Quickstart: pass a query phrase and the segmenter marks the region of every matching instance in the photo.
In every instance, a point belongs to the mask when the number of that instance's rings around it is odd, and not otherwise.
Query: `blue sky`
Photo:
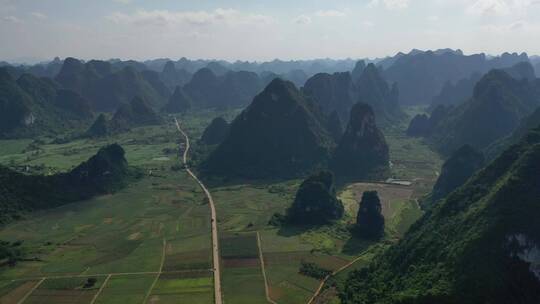
[[[23,58],[49,59],[55,56],[72,56],[85,59],[98,58],[146,59],[165,57],[176,59],[180,57],[235,60],[270,60],[276,58],[284,59],[381,57],[412,49],[460,48],[466,53],[483,52],[497,54],[507,51],[540,55],[540,0],[358,0],[354,1],[260,0],[200,0],[194,1],[176,0],[0,0],[0,60],[19,60]]]

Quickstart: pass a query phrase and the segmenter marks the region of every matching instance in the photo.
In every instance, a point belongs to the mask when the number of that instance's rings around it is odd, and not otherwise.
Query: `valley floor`
[[[130,164],[144,169],[145,177],[119,192],[47,211],[33,213],[23,220],[7,225],[0,230],[0,240],[12,241],[23,240],[29,259],[11,267],[0,267],[0,303],[214,303],[212,267],[210,208],[202,190],[180,165],[178,145],[182,145],[182,138],[171,121],[167,126],[138,128],[105,140],[77,140],[64,144],[33,144],[29,140],[0,141],[0,163],[45,173],[67,170],[87,158],[108,142],[117,142],[123,146]],[[298,273],[301,262],[313,262],[325,269],[336,270],[356,261],[335,276],[344,276],[347,272],[365,265],[374,254],[389,242],[400,237],[421,214],[417,199],[429,190],[435,179],[441,163],[440,158],[419,140],[405,137],[401,128],[384,132],[391,149],[393,178],[412,181],[411,187],[382,183],[354,183],[341,186],[340,196],[346,206],[346,218],[334,225],[315,229],[279,228],[267,225],[269,220],[275,212],[283,213],[292,202],[300,180],[253,182],[212,182],[209,188],[215,202],[220,249],[222,297],[224,303],[272,303],[287,304],[308,303],[319,287],[321,281]],[[383,200],[383,212],[386,219],[387,240],[378,244],[364,242],[352,237],[346,228],[355,218],[358,196],[365,190],[378,190]],[[234,113],[201,112],[182,118],[182,125],[194,143],[211,119],[219,114],[234,115]],[[336,301],[329,288],[316,301]],[[89,277],[97,280],[91,287],[83,288]]]

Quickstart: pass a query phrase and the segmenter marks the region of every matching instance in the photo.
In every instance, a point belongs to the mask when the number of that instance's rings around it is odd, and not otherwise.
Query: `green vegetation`
[[[334,153],[331,166],[336,175],[340,178],[346,178],[354,180],[376,179],[384,177],[387,175],[389,163],[389,149],[383,134],[376,126],[374,112],[369,104],[357,103],[352,108],[348,125]]]
[[[336,197],[336,191],[334,185],[334,178],[332,173],[328,171],[322,171],[309,177],[300,185],[294,201],[292,205],[287,211],[287,223],[293,225],[317,225],[326,224],[339,219],[343,216],[344,209],[342,203]]]
[[[71,171],[76,165],[95,154],[99,148],[116,142],[124,148],[126,160],[145,174],[124,188],[111,194],[26,215],[25,219],[5,226],[0,232],[0,239],[12,242],[25,240],[21,248],[29,259],[22,260],[14,267],[0,267],[0,290],[16,302],[42,277],[83,275],[79,285],[84,286],[90,277],[98,279],[94,287],[66,289],[50,300],[58,302],[73,300],[66,293],[80,296],[84,302],[93,296],[108,274],[112,274],[95,303],[121,303],[142,302],[149,292],[148,301],[199,303],[212,303],[213,295],[209,210],[198,187],[179,165],[179,136],[173,124],[162,125],[135,127],[121,133],[109,133],[106,137],[80,138],[61,143],[42,136],[34,140],[6,140],[0,142],[0,163],[20,171],[28,171],[33,174],[52,174]],[[320,284],[319,279],[304,275],[298,270],[306,263],[333,272],[361,255],[351,269],[363,268],[374,255],[373,243],[354,238],[349,229],[353,225],[359,196],[349,203],[344,199],[354,192],[354,185],[339,185],[337,189],[328,190],[337,202],[336,191],[345,205],[342,217],[325,226],[298,227],[288,225],[272,226],[267,224],[275,213],[285,215],[293,203],[302,181],[296,179],[247,181],[213,176],[206,180],[216,203],[222,260],[222,283],[224,300],[233,303],[267,303],[256,235],[260,235],[261,247],[271,298],[279,303],[306,303]],[[396,178],[422,177],[431,188],[439,160],[421,141],[405,137],[401,130],[388,130],[389,157],[397,163],[391,169]],[[386,205],[381,194],[388,235],[394,238],[401,236],[421,213],[413,198],[422,195],[424,186],[412,187],[385,185],[396,198]],[[238,114],[238,110],[225,111],[203,110],[179,115],[179,122],[192,140],[194,150],[190,156],[192,164],[199,163],[207,152],[195,141],[216,116],[231,120]],[[165,257],[161,274],[154,288],[149,290],[157,274],[140,273],[159,271],[163,249],[165,239]],[[20,284],[2,284],[13,279],[28,280]],[[42,296],[50,289],[39,289],[35,293]],[[412,161],[426,161],[425,168]],[[31,301],[38,300],[32,293]]]
[[[302,274],[320,280],[324,279],[326,277],[332,273],[331,271],[320,267],[314,263],[304,262],[302,262],[299,271]]]
[[[382,237],[384,233],[384,218],[382,214],[382,207],[377,191],[367,191],[363,193],[358,212],[355,229],[358,236],[367,239],[378,239]]]
[[[0,192],[2,217],[0,221],[4,222],[20,217],[19,211],[53,208],[57,206],[90,198],[97,195],[115,192],[125,186],[130,175],[123,148],[116,144],[112,144],[99,150],[97,154],[67,173],[61,173],[49,176],[39,175],[25,175],[4,167],[0,167]]]
[[[216,145],[221,143],[228,136],[230,125],[226,120],[221,117],[216,117],[208,126],[204,131],[200,139],[200,142],[207,145]]]
[[[73,128],[79,128],[88,124],[93,115],[88,102],[75,92],[61,89],[56,83],[46,78],[39,78],[25,73],[16,80],[9,74],[5,68],[0,68],[0,138],[30,137],[40,134],[57,134]]]
[[[329,157],[334,143],[321,121],[320,115],[313,104],[291,83],[275,78],[231,124],[229,135],[210,155],[201,168],[205,173],[232,177],[267,178],[274,178],[296,176],[302,175],[324,164]]]
[[[476,84],[473,95],[470,100],[461,104],[448,112],[435,126],[427,139],[436,147],[445,154],[450,154],[465,144],[469,144],[476,149],[481,150],[498,140],[511,134],[523,118],[531,114],[540,104],[538,100],[540,95],[537,82],[513,78],[506,72],[502,70],[493,70],[488,73]]]
[[[482,153],[477,151],[469,145],[465,145],[454,152],[450,158],[446,160],[442,167],[441,174],[433,188],[430,198],[433,202],[445,197],[450,193],[465,183],[473,174],[484,166],[484,157]]]
[[[367,268],[352,273],[341,291],[340,297],[344,303],[505,303],[520,302],[533,303],[538,301],[538,279],[534,271],[536,260],[527,258],[527,253],[536,248],[540,239],[538,221],[538,198],[540,194],[540,180],[538,176],[540,160],[540,129],[530,132],[518,145],[512,146],[493,162],[450,195],[416,223],[401,241],[374,259]]]

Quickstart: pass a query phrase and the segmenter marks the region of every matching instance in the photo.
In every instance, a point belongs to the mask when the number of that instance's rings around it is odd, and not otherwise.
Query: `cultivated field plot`
[[[350,258],[341,253],[327,254],[317,251],[311,241],[305,238],[305,235],[289,236],[280,236],[277,231],[272,230],[261,232],[261,240],[266,271],[269,282],[270,297],[278,303],[305,303],[309,300],[316,290],[320,282],[317,279],[300,274],[299,270],[302,262],[314,263],[322,268],[330,270],[335,270],[348,263]],[[331,239],[324,240],[328,236],[321,232],[319,238],[322,242],[335,241]],[[309,232],[312,234],[320,234],[316,232]]]
[[[254,230],[267,228],[268,222],[272,215],[277,212],[284,213],[294,198],[295,193],[300,182],[299,180],[290,180],[290,181],[270,183],[252,184],[243,184],[212,188],[211,191],[216,205],[219,227],[223,231],[235,231]]]
[[[17,303],[22,300],[25,296],[27,294],[38,284],[40,280],[29,280],[27,281],[23,280],[18,281],[0,281],[0,303],[3,304],[13,303]]]
[[[32,260],[19,262],[16,267],[3,267],[0,271],[0,297],[8,303],[15,303],[29,292],[42,277],[48,278],[29,296],[25,303],[90,303],[104,280],[111,275],[95,303],[141,303],[149,293],[160,297],[164,301],[176,286],[180,286],[175,292],[175,298],[185,298],[187,303],[211,303],[213,298],[212,290],[209,210],[199,186],[182,170],[173,169],[179,162],[176,153],[178,135],[176,130],[165,126],[140,128],[105,140],[78,140],[65,144],[42,144],[38,153],[22,151],[30,144],[22,140],[9,142],[10,148],[3,147],[0,162],[16,166],[27,163],[41,170],[33,173],[47,173],[67,170],[94,154],[100,147],[112,142],[118,142],[124,147],[129,164],[143,169],[144,177],[113,195],[107,195],[45,211],[32,213],[27,219],[10,224],[0,231],[0,239],[8,241],[22,240]],[[193,270],[205,273],[163,281],[165,274]],[[92,288],[81,288],[79,283],[83,278],[94,277],[98,280]],[[157,291],[150,289],[160,270],[165,271],[156,284]],[[62,286],[63,279],[52,279],[60,276],[78,284]],[[160,269],[164,252],[163,269]],[[167,290],[166,284],[173,283]],[[196,292],[197,288],[205,291]]]
[[[117,304],[138,303],[142,303],[156,276],[157,275],[116,275],[111,277],[96,300],[95,304]]]
[[[225,303],[231,303],[245,304],[254,303],[267,303],[265,293],[264,281],[260,264],[256,233],[243,233],[241,234],[225,235],[220,238],[222,265],[222,282],[223,296]]]
[[[182,303],[205,304],[213,302],[213,276],[211,272],[207,270],[208,271],[190,271],[174,273],[161,274],[148,300],[148,303],[162,303],[171,304]]]
[[[96,294],[104,281],[105,277],[81,277],[79,278],[67,278],[47,279],[41,283],[37,289],[28,297],[24,303],[37,304],[75,303],[91,303]],[[96,281],[91,284],[89,283],[92,279]]]

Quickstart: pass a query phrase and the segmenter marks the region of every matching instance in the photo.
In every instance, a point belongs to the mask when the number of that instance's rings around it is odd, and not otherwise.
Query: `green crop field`
[[[180,136],[170,121],[166,125],[139,128],[101,140],[78,139],[62,144],[53,144],[50,139],[0,141],[0,164],[44,174],[66,171],[85,160],[106,144],[117,142],[124,147],[129,165],[142,169],[144,176],[118,192],[48,210],[26,214],[24,218],[0,228],[0,240],[11,241],[21,240],[29,258],[13,267],[0,267],[0,303],[15,303],[29,295],[24,303],[90,303],[95,296],[95,303],[213,303],[213,282],[209,207],[200,188],[178,165]],[[348,227],[355,222],[359,199],[364,190],[378,190],[381,197],[386,224],[387,241],[397,240],[422,213],[416,201],[432,186],[441,164],[441,159],[419,140],[405,137],[402,127],[384,131],[390,146],[393,178],[412,181],[411,187],[378,183],[359,183],[339,185],[338,194],[346,209],[345,217],[333,225],[311,228],[270,226],[269,221],[274,213],[284,214],[292,202],[301,180],[257,181],[242,181],[210,179],[208,184],[216,205],[221,257],[223,298],[226,303],[267,303],[263,267],[267,278],[269,297],[280,304],[306,303],[318,288],[320,280],[299,273],[301,263],[309,262],[332,272],[357,259],[353,265],[336,275],[337,281],[352,270],[365,266],[376,251],[386,245],[362,241],[352,237]],[[231,120],[239,111],[208,111],[185,114],[179,121],[189,135],[194,146],[193,158],[199,157],[197,140],[208,123],[217,115]],[[96,284],[89,288],[82,288],[89,277],[96,278]],[[33,291],[43,277],[47,278]],[[326,294],[330,300],[334,299],[331,294]]]

